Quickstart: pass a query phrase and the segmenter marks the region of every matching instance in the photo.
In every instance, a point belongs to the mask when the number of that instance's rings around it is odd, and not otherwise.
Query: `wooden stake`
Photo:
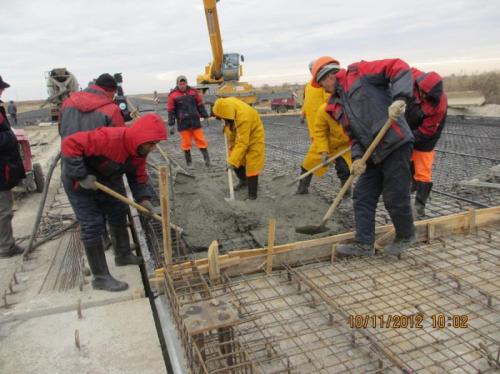
[[[275,220],[274,218],[269,220],[268,241],[267,254],[266,269],[266,273],[269,274],[272,272],[273,260],[274,244],[275,240],[276,222],[276,218]]]
[[[212,281],[216,281],[220,279],[220,267],[218,253],[218,243],[215,239],[210,245],[208,251],[208,263],[209,279]]]
[[[164,257],[166,265],[172,265],[172,246],[170,226],[169,194],[168,181],[168,170],[166,166],[160,166],[159,169],[160,176],[159,180],[160,186],[160,199],[162,215],[162,229],[163,237]]]

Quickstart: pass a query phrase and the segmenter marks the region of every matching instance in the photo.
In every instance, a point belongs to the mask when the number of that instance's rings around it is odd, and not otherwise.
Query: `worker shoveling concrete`
[[[270,218],[277,218],[276,245],[309,238],[311,237],[295,232],[295,226],[314,221],[319,221],[328,202],[314,194],[306,195],[295,195],[295,185],[285,188],[280,184],[273,183],[271,175],[263,174],[258,200],[247,200],[246,190],[235,191],[235,200],[230,202],[225,201],[228,195],[227,174],[222,172],[197,175],[196,179],[187,178],[181,175],[177,177],[175,188],[175,222],[184,229],[184,238],[189,247],[195,250],[206,250],[213,240],[220,240],[245,237],[252,238],[256,246],[265,246],[267,241],[268,222]],[[341,205],[336,214],[335,224],[327,231],[317,236],[327,236],[353,227],[351,204]]]

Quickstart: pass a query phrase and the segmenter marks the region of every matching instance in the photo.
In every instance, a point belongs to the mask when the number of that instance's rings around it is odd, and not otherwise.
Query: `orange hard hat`
[[[311,73],[313,78],[312,81],[312,85],[317,88],[320,87],[318,80],[320,80],[328,73],[332,71],[340,71],[340,62],[337,60],[329,56],[322,56],[315,60],[313,65]]]

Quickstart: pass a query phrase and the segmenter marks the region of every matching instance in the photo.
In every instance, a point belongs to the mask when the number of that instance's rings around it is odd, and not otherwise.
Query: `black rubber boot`
[[[423,218],[425,215],[425,207],[431,191],[433,184],[432,182],[416,182],[415,208],[416,218]]]
[[[255,200],[257,199],[258,181],[258,176],[253,176],[251,177],[247,177],[248,189],[248,196],[249,200]]]
[[[102,241],[94,244],[84,243],[85,250],[89,266],[93,276],[92,285],[93,289],[104,290],[114,292],[122,291],[128,289],[128,284],[117,280],[110,275],[102,243]]]
[[[245,166],[240,166],[240,167],[234,170],[238,178],[238,183],[234,188],[235,191],[241,190],[247,188],[247,183],[246,170]]]
[[[296,192],[296,194],[307,194],[309,193],[308,189],[312,180],[313,174],[311,174],[306,177],[300,180],[299,183],[298,188]],[[301,168],[301,174],[303,174],[307,172],[307,170],[302,167]]]
[[[210,167],[211,163],[210,164],[210,159],[208,151],[206,148],[202,148],[204,149],[200,149],[201,152],[203,156],[203,158],[205,162],[206,167]]]
[[[416,236],[414,232],[411,236],[405,238],[396,236],[393,242],[385,247],[384,250],[384,254],[387,255],[399,256],[400,254],[406,250],[413,244],[416,242]]]
[[[342,256],[360,256],[358,257],[364,256],[369,257],[374,255],[374,246],[369,244],[364,244],[356,242],[353,243],[337,245],[336,249],[336,253]]]
[[[128,231],[126,226],[110,226],[110,230],[111,238],[115,252],[115,266],[140,265],[143,263],[143,258],[140,256],[136,256],[130,252],[131,250]]]
[[[192,165],[192,159],[190,150],[185,150],[184,153],[186,163],[187,167],[191,167]]]

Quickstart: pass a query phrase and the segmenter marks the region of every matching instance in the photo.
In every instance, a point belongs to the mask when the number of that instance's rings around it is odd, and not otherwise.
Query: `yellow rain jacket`
[[[236,167],[246,166],[246,176],[256,176],[261,172],[264,166],[265,158],[265,136],[263,124],[257,111],[246,103],[234,97],[220,98],[215,101],[213,109],[213,113],[220,118],[234,121],[234,127],[225,126],[224,132],[228,135],[228,139],[231,150],[228,163]]]
[[[304,100],[302,108],[302,112],[306,119],[311,141],[314,137],[314,127],[317,113],[320,106],[328,101],[329,95],[322,87],[318,88],[313,87],[311,81],[306,84],[304,91]]]
[[[309,170],[321,163],[321,154],[326,151],[330,157],[347,147],[349,147],[349,137],[345,134],[341,125],[337,122],[325,111],[327,103],[325,103],[320,106],[315,119],[315,126],[314,139],[303,162],[304,169]],[[340,156],[343,157],[350,169],[352,163],[351,156],[351,152],[350,151]],[[314,175],[319,177],[325,174],[327,166],[316,171]]]

